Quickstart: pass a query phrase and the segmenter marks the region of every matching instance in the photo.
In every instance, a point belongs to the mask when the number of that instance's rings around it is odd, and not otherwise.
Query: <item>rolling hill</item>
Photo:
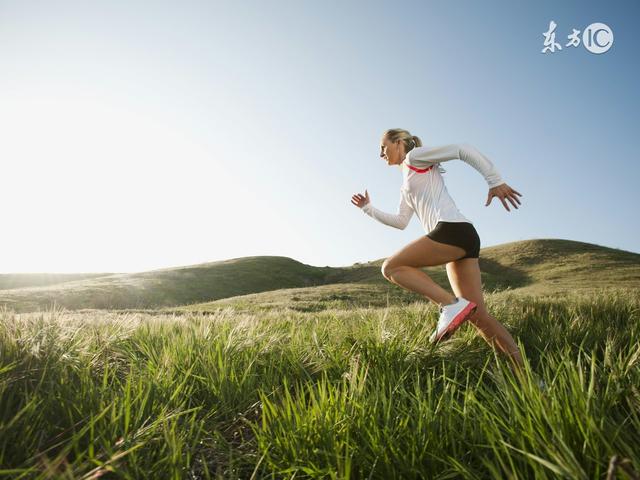
[[[76,274],[72,276],[59,276],[56,283],[40,281],[39,285],[16,287],[20,280],[5,274],[0,285],[0,305],[19,312],[47,309],[53,304],[72,310],[85,309],[134,309],[193,310],[203,311],[227,307],[254,310],[286,307],[304,311],[320,310],[332,306],[365,305],[375,306],[419,299],[417,295],[390,283],[382,277],[380,270],[384,258],[347,267],[318,267],[304,264],[287,257],[275,256],[253,256],[182,267],[161,269],[138,273],[116,274]],[[640,288],[640,254],[581,242],[557,239],[535,239],[482,248],[480,259],[483,285],[487,292],[508,291],[539,295],[553,295],[571,291],[593,291],[609,287]],[[449,289],[444,265],[424,269],[436,282]]]
[[[518,295],[553,296],[577,293],[593,294],[608,289],[640,291],[640,254],[576,241],[552,239],[538,239],[514,242],[482,249],[480,257],[481,276],[485,292],[507,292]],[[172,310],[214,311],[223,308],[245,311],[264,311],[280,308],[285,308],[298,311],[319,311],[331,308],[344,308],[360,306],[380,307],[385,305],[425,301],[419,296],[390,283],[382,278],[380,269],[384,259],[380,259],[359,266],[373,270],[374,277],[368,281],[329,284],[313,288],[291,288],[239,296],[193,305],[186,305]],[[451,291],[444,266],[423,268],[434,281]]]

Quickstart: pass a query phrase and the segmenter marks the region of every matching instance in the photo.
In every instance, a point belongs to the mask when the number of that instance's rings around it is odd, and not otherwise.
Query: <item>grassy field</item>
[[[345,298],[333,298],[318,308],[294,308],[301,300],[273,302],[267,308],[248,310],[227,305],[205,311],[155,312],[53,311],[30,313],[0,312],[0,475],[9,478],[193,478],[405,478],[588,479],[605,478],[613,458],[612,478],[631,478],[640,468],[640,290],[627,288],[596,292],[569,291],[546,296],[508,289],[486,294],[487,305],[520,342],[527,364],[529,382],[517,383],[505,359],[492,351],[467,322],[450,340],[434,348],[427,340],[436,324],[437,307],[424,301],[359,307]],[[542,392],[534,380],[539,375],[549,387]],[[307,299],[310,305],[327,295]]]

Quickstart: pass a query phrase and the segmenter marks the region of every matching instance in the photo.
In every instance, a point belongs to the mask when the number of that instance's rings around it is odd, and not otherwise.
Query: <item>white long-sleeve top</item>
[[[423,146],[416,147],[409,151],[401,165],[403,177],[403,182],[400,189],[400,200],[397,213],[393,214],[387,213],[377,209],[369,202],[362,208],[363,212],[384,224],[400,229],[405,229],[415,211],[426,233],[434,229],[438,221],[459,222],[466,222],[473,223],[460,212],[447,190],[441,173],[447,172],[440,166],[441,162],[457,159],[463,160],[482,174],[490,188],[505,183],[493,163],[473,146],[465,143],[460,143],[434,147]]]

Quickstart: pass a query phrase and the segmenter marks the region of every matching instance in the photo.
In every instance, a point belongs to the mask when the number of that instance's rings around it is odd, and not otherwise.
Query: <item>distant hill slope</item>
[[[612,286],[619,287],[640,287],[640,254],[583,242],[554,239],[535,239],[504,244],[483,249],[481,256],[481,270],[500,276],[502,280],[500,287],[507,285],[521,292],[547,294],[572,290],[596,290]]]
[[[66,282],[112,275],[114,273],[72,273],[68,274],[62,273],[16,273],[14,274],[0,274],[0,291],[5,290],[20,288],[43,286],[65,283]]]
[[[383,302],[412,301],[417,295],[390,283],[381,276],[380,268],[385,258],[348,267],[314,267],[282,256],[256,256],[175,268],[170,268],[130,274],[115,274],[82,279],[46,286],[0,290],[0,304],[20,312],[49,308],[53,302],[68,309],[98,308],[117,309],[154,309],[161,308],[206,310],[226,305],[243,306],[247,308],[270,308],[274,306],[293,305],[299,310],[315,310],[325,305],[366,304],[377,305]],[[571,290],[589,290],[611,287],[640,288],[640,254],[569,240],[537,239],[509,243],[481,249],[480,261],[483,285],[487,291],[511,290],[530,294],[550,294]],[[424,268],[436,282],[449,289],[444,266]]]
[[[273,256],[256,256],[232,259],[183,267],[160,269],[146,272],[118,274],[67,282],[48,286],[0,290],[0,304],[20,312],[38,310],[50,306],[53,302],[68,309],[92,308],[119,309],[149,309],[207,301],[243,294],[283,288],[325,284],[325,278],[335,270],[330,267],[316,267],[303,264],[287,257]]]

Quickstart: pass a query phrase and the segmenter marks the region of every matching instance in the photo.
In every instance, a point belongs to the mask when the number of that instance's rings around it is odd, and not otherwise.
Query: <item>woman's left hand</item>
[[[493,197],[498,197],[508,212],[510,211],[509,207],[505,199],[508,199],[511,204],[517,209],[518,207],[515,202],[520,205],[520,201],[516,195],[522,196],[521,194],[513,189],[505,183],[493,187],[489,191],[487,201],[485,205],[486,207],[490,204]]]

